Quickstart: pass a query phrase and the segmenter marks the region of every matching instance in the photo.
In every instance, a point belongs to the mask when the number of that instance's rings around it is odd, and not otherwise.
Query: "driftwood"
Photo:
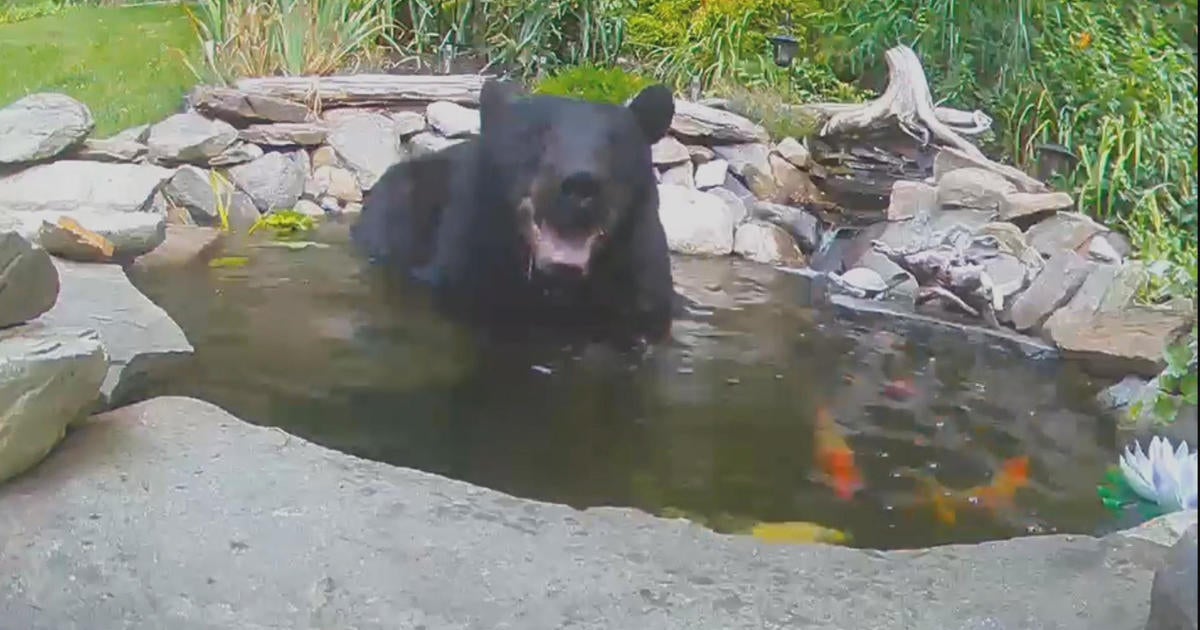
[[[233,87],[243,93],[281,98],[322,108],[361,106],[390,106],[445,101],[466,105],[477,105],[482,85],[488,76],[471,74],[455,75],[408,75],[362,74],[360,75],[246,78],[237,81]]]
[[[1000,328],[996,313],[1001,308],[996,287],[980,261],[968,255],[960,248],[943,244],[930,247],[919,247],[907,250],[897,250],[880,241],[872,241],[873,249],[886,257],[914,278],[918,285],[918,293],[915,300],[916,306],[935,299],[940,299],[974,317],[982,317],[991,328]]]
[[[982,112],[967,112],[935,107],[921,62],[911,48],[901,45],[888,50],[884,55],[890,73],[888,87],[879,98],[864,104],[822,103],[803,106],[807,110],[825,120],[819,135],[825,136],[858,131],[865,131],[895,125],[925,146],[934,143],[942,150],[951,151],[979,167],[1002,175],[1026,192],[1042,192],[1047,190],[1045,184],[1013,167],[993,162],[963,136],[976,135],[990,128],[991,119]]]

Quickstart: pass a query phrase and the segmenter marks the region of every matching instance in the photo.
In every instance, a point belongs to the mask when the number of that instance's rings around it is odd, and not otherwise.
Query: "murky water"
[[[806,279],[731,260],[677,259],[674,272],[681,292],[699,305],[674,325],[674,343],[645,357],[624,356],[601,348],[484,345],[436,316],[419,294],[384,283],[351,252],[344,225],[326,225],[315,237],[331,247],[293,251],[230,244],[223,255],[248,255],[245,267],[211,268],[205,265],[131,275],[137,285],[176,319],[197,349],[193,358],[159,374],[138,396],[186,394],[209,400],[254,423],[273,425],[321,444],[360,456],[446,475],[524,497],[585,506],[633,506],[660,514],[685,513],[723,531],[752,521],[810,521],[847,531],[857,547],[898,548],[1009,537],[1034,532],[1093,532],[1110,526],[1094,490],[1115,451],[1113,426],[1099,419],[1091,399],[1098,388],[1067,364],[1026,360],[952,338],[917,339],[835,321],[829,310],[805,306]],[[920,470],[957,489],[985,483],[1005,458],[1029,455],[1031,478],[1010,509],[959,508],[954,526],[939,521],[907,469]],[[867,487],[853,499],[845,502],[814,477],[814,416],[822,406],[842,425]],[[885,384],[898,379],[911,381],[911,397],[897,399]]]

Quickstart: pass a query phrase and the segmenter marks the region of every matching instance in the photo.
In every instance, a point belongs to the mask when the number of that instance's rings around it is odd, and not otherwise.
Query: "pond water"
[[[1094,533],[1111,525],[1094,492],[1115,452],[1115,428],[1098,415],[1092,399],[1098,388],[1068,363],[1027,360],[950,337],[909,338],[886,330],[838,322],[828,309],[808,307],[807,279],[738,260],[676,259],[678,289],[694,303],[675,325],[673,343],[644,355],[625,355],[599,347],[565,348],[549,344],[485,344],[436,316],[421,295],[382,281],[351,251],[345,224],[327,223],[312,238],[330,246],[293,251],[228,242],[221,255],[248,256],[245,266],[213,268],[207,265],[130,273],[134,282],[180,324],[197,350],[194,356],[156,374],[135,396],[188,395],[211,401],[250,422],[273,426],[343,452],[460,479],[518,496],[583,506],[631,506],[659,514],[684,514],[723,532],[757,521],[809,521],[847,532],[854,547],[903,548],[1011,537],[1036,532]],[[1029,481],[1006,506],[960,505],[953,524],[938,516],[915,471],[951,488],[984,485],[1009,457],[1029,457]],[[813,426],[819,411],[837,423],[854,453],[865,488],[847,501],[817,477]]]

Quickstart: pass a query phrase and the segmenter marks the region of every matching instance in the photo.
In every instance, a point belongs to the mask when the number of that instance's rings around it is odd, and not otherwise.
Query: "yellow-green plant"
[[[571,67],[542,80],[534,88],[534,93],[559,96],[567,96],[595,102],[618,104],[622,104],[654,81],[640,74],[627,71],[620,68],[584,65]]]

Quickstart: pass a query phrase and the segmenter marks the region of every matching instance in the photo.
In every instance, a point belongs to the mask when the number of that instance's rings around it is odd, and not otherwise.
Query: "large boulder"
[[[14,231],[0,231],[0,329],[34,319],[51,308],[56,301],[59,288],[59,279],[50,257],[45,250],[34,248],[26,238]]]
[[[238,131],[231,125],[218,119],[207,118],[197,113],[188,112],[173,115],[151,127],[146,138],[150,158],[168,164],[187,163],[207,164],[210,159],[220,155],[238,139]]]
[[[954,208],[967,208],[981,210],[998,210],[1003,202],[1004,197],[1017,191],[1014,184],[999,174],[980,168],[971,167],[954,170],[942,176],[937,182],[937,201],[940,206]]]
[[[180,328],[167,314],[133,286],[120,265],[80,263],[55,259],[55,264],[62,282],[57,303],[37,321],[47,326],[65,328],[90,328],[96,330],[111,362],[99,391],[108,400],[119,398],[125,389],[158,363],[190,354],[193,348]]]
[[[49,329],[35,324],[0,331],[0,483],[26,471],[42,460],[63,437],[68,426],[85,415],[95,402],[106,370],[106,358],[98,336],[94,331],[77,329]]]
[[[52,158],[82,142],[94,129],[94,120],[88,108],[77,100],[60,93],[37,93],[25,97],[0,109],[0,165],[38,161]]]
[[[370,189],[387,168],[404,158],[405,154],[393,120],[385,115],[368,112],[354,112],[326,118],[329,131],[327,143],[333,148],[342,164],[354,172],[364,189]]]
[[[1181,539],[1170,548],[1164,565],[1156,571],[1151,590],[1150,601],[1150,610],[1145,630],[1196,630],[1200,621],[1197,602],[1198,582],[1198,564],[1197,525],[1192,525]]]
[[[260,212],[267,213],[276,210],[291,210],[302,195],[307,177],[306,169],[295,159],[285,154],[277,152],[271,152],[252,162],[235,166],[228,169],[229,177],[237,187],[248,195]]]
[[[1050,257],[1065,251],[1078,251],[1094,236],[1109,231],[1106,227],[1083,214],[1075,212],[1057,212],[1052,216],[1030,227],[1026,232],[1027,241],[1044,256]]]
[[[897,180],[893,184],[886,213],[887,220],[894,221],[909,219],[922,215],[929,215],[937,210],[937,190],[932,186],[923,182],[903,180]]]
[[[44,211],[71,212],[75,211],[130,212],[144,211],[148,208],[155,192],[174,173],[170,169],[144,164],[120,164],[78,160],[62,160],[29,168],[0,178],[0,211]]]
[[[1028,331],[1038,328],[1057,310],[1066,304],[1075,294],[1090,272],[1090,263],[1070,250],[1051,258],[1025,291],[1016,299],[1011,310],[1011,317],[1014,327],[1020,331]]]
[[[724,200],[709,193],[681,186],[661,183],[658,187],[660,200],[659,215],[671,250],[678,253],[702,255],[727,255],[732,252],[734,232],[733,212]]]
[[[671,132],[675,135],[717,144],[732,143],[769,143],[769,135],[765,128],[738,114],[700,104],[676,99],[674,115],[671,126]]]
[[[1154,376],[1164,367],[1163,353],[1168,344],[1174,341],[1195,319],[1195,314],[1189,311],[1147,306],[1131,306],[1123,310],[1094,313],[1091,317],[1057,327],[1051,331],[1051,338],[1066,356],[1085,360],[1097,373],[1114,375],[1137,374],[1149,377]]]

